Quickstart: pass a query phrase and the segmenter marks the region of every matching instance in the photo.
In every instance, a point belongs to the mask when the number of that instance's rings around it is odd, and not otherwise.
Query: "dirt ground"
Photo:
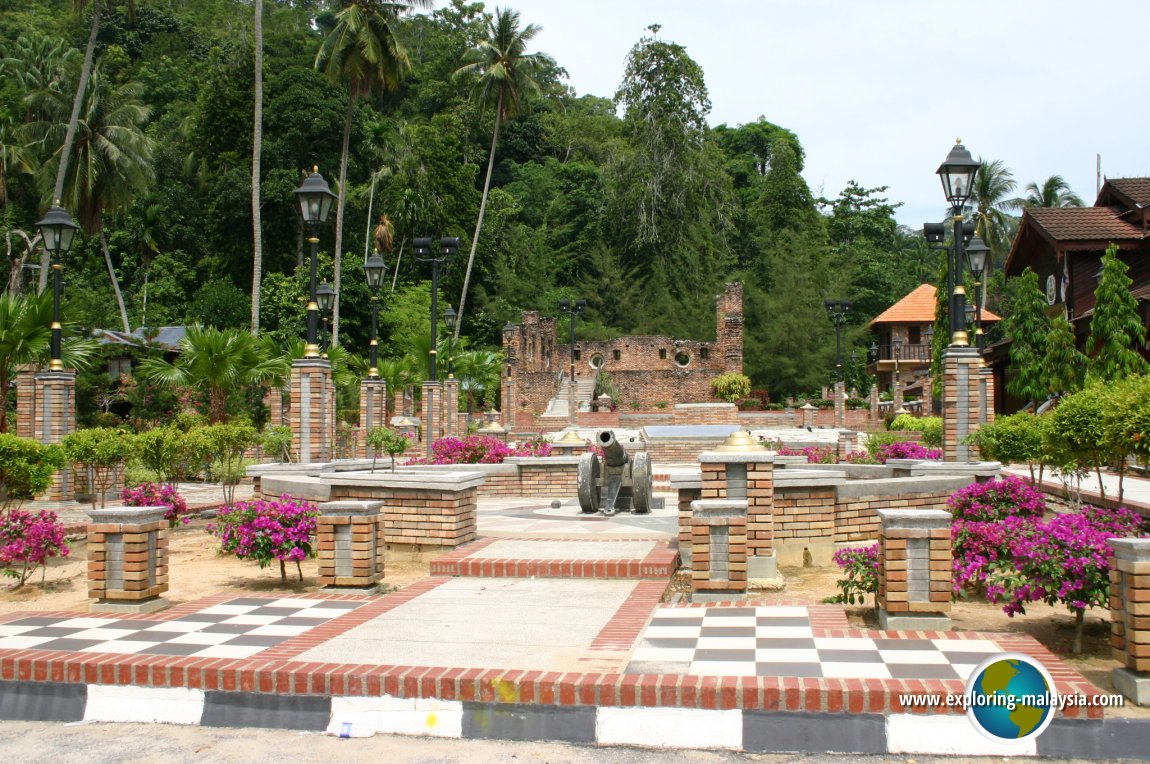
[[[170,591],[164,596],[174,604],[197,600],[226,590],[243,593],[308,592],[317,591],[316,563],[313,559],[302,563],[303,581],[299,581],[294,565],[289,565],[287,584],[281,583],[278,564],[261,569],[254,563],[216,554],[217,540],[205,531],[210,519],[195,519],[188,525],[175,528],[170,538]],[[1108,610],[1094,609],[1087,613],[1083,651],[1081,655],[1072,655],[1073,617],[1064,609],[1038,604],[1028,607],[1027,615],[1010,618],[999,607],[982,602],[957,602],[952,609],[952,629],[962,631],[1011,632],[1030,634],[1105,693],[1113,692],[1109,674],[1118,664],[1110,656]],[[69,557],[52,561],[44,572],[43,584],[38,571],[23,588],[13,589],[7,580],[0,579],[0,612],[88,609],[86,578],[86,543],[82,538],[71,542]],[[836,593],[837,569],[784,568],[785,590],[764,594],[816,603]],[[434,553],[413,554],[406,552],[390,553],[385,564],[384,592],[401,588],[427,576]],[[870,607],[847,607],[847,613],[852,625],[862,628],[878,628],[874,612]],[[1129,706],[1107,710],[1108,715],[1133,715],[1150,717],[1150,710]]]

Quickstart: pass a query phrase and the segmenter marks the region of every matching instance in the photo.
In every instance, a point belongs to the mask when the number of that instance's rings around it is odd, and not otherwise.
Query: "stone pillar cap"
[[[137,524],[141,525],[162,520],[169,510],[168,506],[148,506],[140,507],[119,505],[97,509],[91,509],[86,512],[93,522],[98,523],[121,524]]]
[[[1116,557],[1127,559],[1146,559],[1150,560],[1150,538],[1112,538],[1107,541],[1115,552]]]
[[[384,501],[349,500],[318,502],[317,507],[322,516],[362,516],[379,514],[384,505]]]
[[[935,528],[948,526],[952,519],[951,513],[941,510],[927,510],[877,509],[876,512],[884,528]]]

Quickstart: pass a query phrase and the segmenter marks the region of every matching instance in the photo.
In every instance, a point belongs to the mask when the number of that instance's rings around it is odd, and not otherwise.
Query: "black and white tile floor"
[[[364,603],[360,602],[293,598],[282,599],[245,597],[233,599],[170,620],[155,620],[142,618],[82,616],[75,617],[31,616],[0,624],[0,650],[30,649],[104,653],[227,658],[246,658],[353,610]]]
[[[659,608],[639,638],[625,672],[630,673],[659,673],[718,676],[759,676],[882,679],[965,679],[986,656],[1004,651],[993,642],[980,639],[932,639],[820,636],[821,630],[812,627],[806,606],[765,606],[751,607]]]

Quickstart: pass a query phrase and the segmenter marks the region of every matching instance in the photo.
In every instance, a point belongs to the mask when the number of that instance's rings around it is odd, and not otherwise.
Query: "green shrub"
[[[386,452],[392,460],[392,471],[395,472],[395,457],[405,452],[412,441],[409,437],[389,428],[382,427],[378,428],[369,428],[366,435],[366,442],[372,449],[372,472],[374,472],[377,455],[380,451]]]
[[[890,422],[888,429],[892,431],[899,431],[918,432],[922,433],[922,441],[925,446],[942,446],[942,417],[917,417],[913,415],[904,413],[897,416]]]
[[[116,477],[127,461],[136,456],[136,437],[122,430],[109,428],[89,428],[66,435],[61,443],[66,459],[79,471],[83,471],[87,476],[93,509],[98,498],[101,507],[106,506],[105,494],[115,488]]]
[[[293,434],[290,427],[283,425],[278,426],[268,426],[262,432],[260,445],[264,452],[271,456],[281,463],[291,462],[291,449],[293,438]]]
[[[137,459],[141,466],[155,474],[160,482],[173,485],[181,476],[186,475],[196,455],[191,451],[189,438],[184,432],[173,426],[155,428],[136,435]],[[150,482],[149,480],[135,482]]]
[[[259,442],[259,434],[252,425],[244,423],[218,424],[192,430],[187,436],[193,441],[193,448],[198,452],[203,454],[210,463],[210,479],[219,480],[223,489],[225,505],[230,506],[234,503],[235,487],[244,476],[246,465],[244,453]]]
[[[37,441],[8,434],[0,434],[0,507],[16,506],[23,501],[32,499],[48,490],[51,485],[55,472],[65,465],[65,455],[59,446],[42,444]]]
[[[712,380],[711,388],[713,395],[721,400],[732,403],[750,396],[752,387],[750,379],[743,374],[730,373],[720,375]]]

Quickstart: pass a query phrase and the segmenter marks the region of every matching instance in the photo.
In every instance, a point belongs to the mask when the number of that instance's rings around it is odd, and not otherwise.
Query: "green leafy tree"
[[[1012,415],[997,418],[992,422],[983,424],[980,429],[968,437],[968,441],[979,448],[980,455],[985,458],[999,461],[1005,464],[1026,464],[1029,468],[1031,486],[1036,485],[1035,464],[1042,465],[1044,437],[1043,432],[1045,417],[1040,417],[1028,412],[1019,412]]]
[[[395,471],[396,457],[405,452],[411,443],[409,438],[390,428],[381,427],[379,428],[369,428],[366,434],[366,441],[372,449],[372,460],[371,471],[374,472],[377,456],[381,451],[387,453],[391,461],[391,471]]]
[[[1117,255],[1118,247],[1111,243],[1102,258],[1102,277],[1095,292],[1095,306],[1090,326],[1091,332],[1086,344],[1086,353],[1089,357],[1087,376],[1089,380],[1114,381],[1132,375],[1145,373],[1148,368],[1147,362],[1135,348],[1143,346],[1146,338],[1145,328],[1139,315],[1137,301],[1130,291],[1132,280],[1127,274],[1128,267]]]
[[[410,0],[406,2],[380,2],[376,0],[343,0],[344,6],[336,15],[334,27],[324,40],[315,61],[316,68],[322,70],[331,82],[347,82],[349,98],[345,115],[340,160],[334,253],[334,286],[336,295],[332,310],[332,345],[339,345],[341,273],[343,246],[343,223],[347,192],[347,174],[350,140],[356,100],[379,89],[394,93],[410,69],[408,57],[397,32],[399,16],[413,7],[428,7],[429,0]]]
[[[1047,382],[1043,377],[1042,362],[1046,354],[1046,342],[1047,323],[1044,312],[1045,299],[1039,286],[1037,274],[1027,267],[1012,286],[1011,312],[1005,319],[1005,331],[1011,342],[1009,355],[1015,375],[1008,383],[1008,391],[1024,400],[1032,400],[1039,403],[1046,399],[1048,391]]]
[[[751,392],[751,380],[743,374],[722,374],[712,380],[711,388],[714,396],[728,402],[735,402],[749,397]]]
[[[1059,311],[1051,320],[1046,349],[1041,366],[1041,375],[1046,382],[1048,394],[1056,397],[1080,389],[1083,383],[1086,358],[1077,349],[1073,327],[1063,312]]]
[[[210,327],[191,327],[179,344],[179,355],[173,364],[159,357],[147,359],[141,364],[141,372],[150,380],[162,385],[196,389],[206,394],[208,401],[208,416],[211,423],[220,423],[227,417],[228,394],[248,386],[286,378],[288,361],[265,340],[256,338],[244,331],[235,329],[218,330]]]
[[[1029,183],[1026,188],[1026,195],[1022,201],[1023,206],[1028,207],[1059,208],[1084,206],[1083,200],[1072,191],[1068,183],[1059,175],[1052,175],[1040,184],[1036,182]]]
[[[224,496],[224,504],[229,507],[234,504],[235,487],[243,477],[245,465],[244,455],[247,450],[260,442],[259,433],[252,425],[244,423],[216,424],[194,430],[188,436],[197,443],[197,448],[211,463],[210,476],[220,481]]]
[[[113,490],[126,462],[135,457],[137,448],[134,436],[123,430],[99,427],[80,430],[66,435],[61,443],[66,459],[78,470],[86,474],[92,507],[96,508],[97,500],[102,508],[106,505],[106,497],[109,491]]]
[[[542,29],[533,23],[521,28],[519,11],[502,9],[490,20],[487,38],[465,54],[465,64],[455,71],[455,77],[476,77],[476,90],[483,106],[494,106],[494,127],[478,217],[470,248],[458,310],[458,316],[454,337],[458,338],[463,319],[473,266],[485,215],[501,126],[522,113],[527,96],[540,92],[541,72],[555,63],[545,53],[527,53],[528,44]]]
[[[1098,478],[1101,495],[1105,500],[1105,486],[1102,482],[1101,473],[1102,468],[1121,456],[1114,439],[1110,437],[1103,424],[1108,406],[1105,384],[1093,384],[1062,399],[1056,407],[1045,415],[1050,419],[1045,430],[1047,454],[1052,457],[1055,468],[1064,474],[1081,474],[1093,469]]]

